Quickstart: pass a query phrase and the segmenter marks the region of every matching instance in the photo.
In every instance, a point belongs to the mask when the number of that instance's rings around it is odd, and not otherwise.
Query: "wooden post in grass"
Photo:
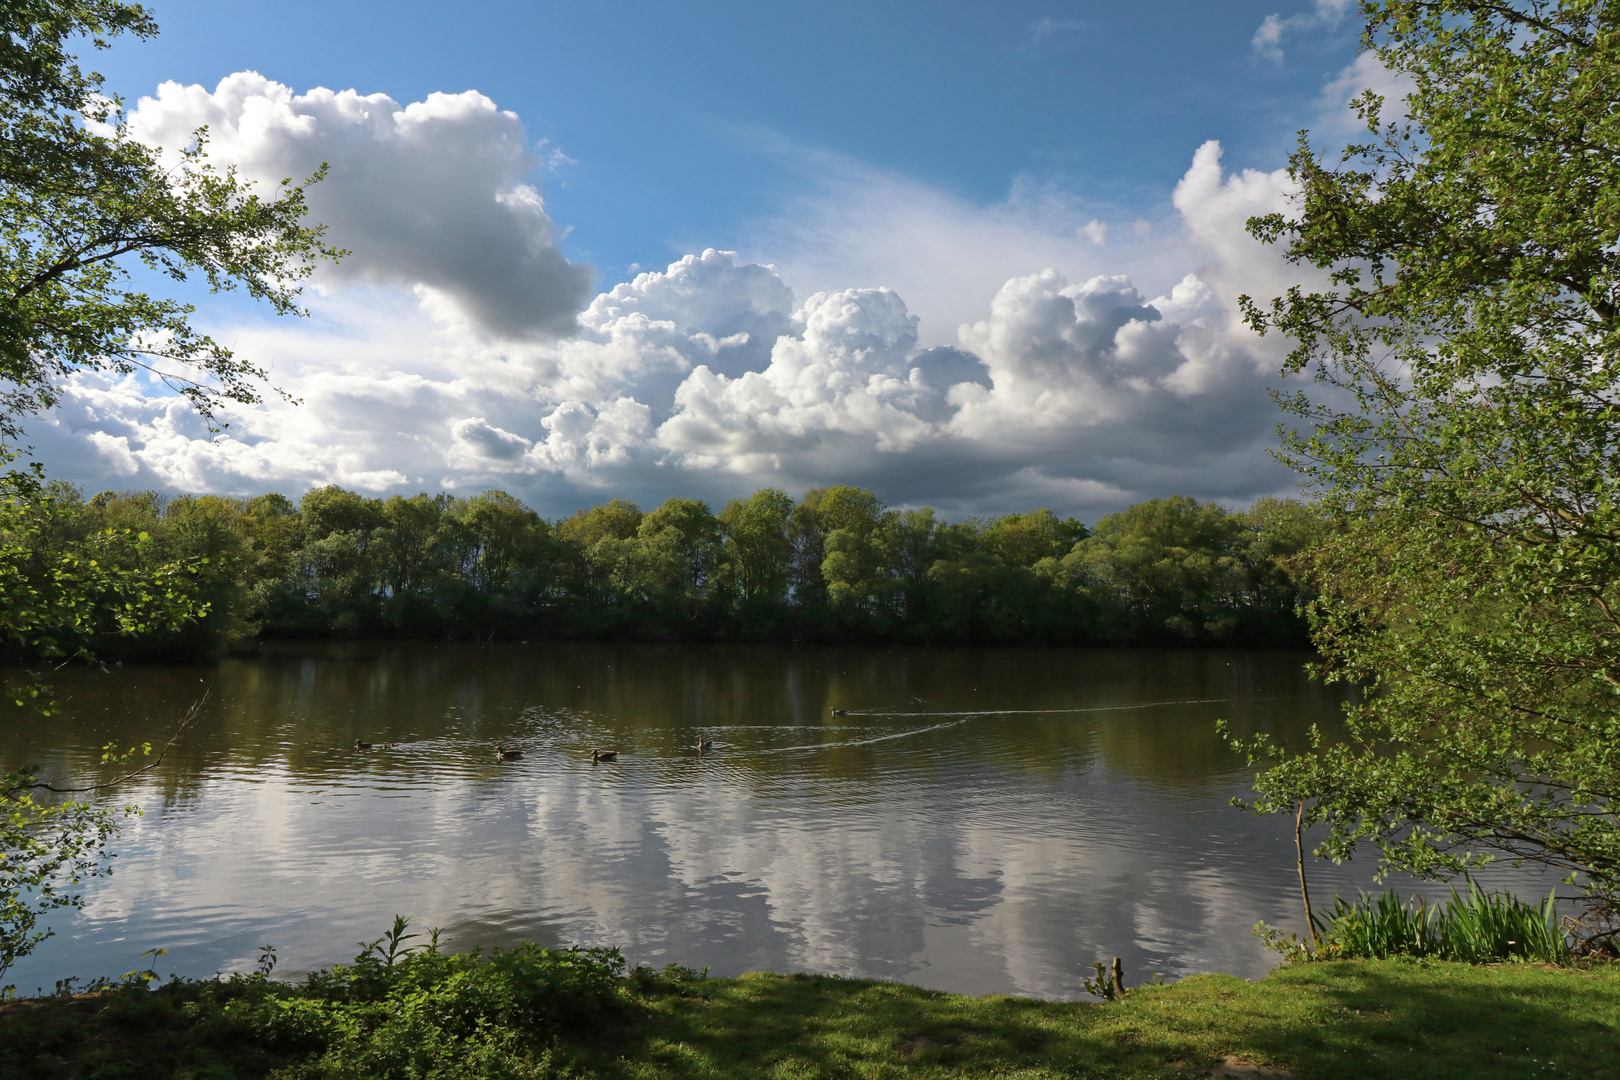
[[[1113,959],[1111,970],[1111,985],[1114,999],[1123,999],[1125,992],[1121,958],[1117,956]]]

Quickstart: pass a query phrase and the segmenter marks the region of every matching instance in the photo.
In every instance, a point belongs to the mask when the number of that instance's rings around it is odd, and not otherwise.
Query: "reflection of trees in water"
[[[159,737],[204,685],[213,688],[211,725],[177,750],[157,780],[124,800],[199,811],[145,819],[128,835],[119,875],[97,894],[84,943],[135,933],[184,943],[203,972],[266,940],[286,945],[289,963],[328,963],[397,909],[451,926],[458,947],[526,938],[623,945],[640,959],[940,979],[954,988],[1069,994],[1100,950],[1125,956],[1129,970],[1183,972],[1188,965],[1263,970],[1247,927],[1292,905],[1286,843],[1277,848],[1278,889],[1267,886],[1269,823],[1225,808],[1227,790],[1242,790],[1242,762],[1214,739],[1214,717],[1288,736],[1334,713],[1329,698],[1307,695],[1298,654],[1092,650],[883,649],[567,644],[282,643],[214,667],[63,672],[74,710],[58,724],[0,734],[0,748],[61,745],[69,761],[93,761],[102,743]],[[397,752],[355,752],[353,740],[397,741],[414,734]],[[590,746],[621,748],[617,765],[591,767]],[[524,748],[523,762],[497,764],[495,743]],[[1223,698],[1220,704],[1136,706],[1192,698]],[[716,750],[699,758],[698,735],[716,735]],[[940,717],[977,708],[999,715]]]
[[[987,770],[1006,777],[1051,778],[1093,763],[1142,782],[1174,788],[1233,773],[1239,762],[1214,734],[1216,715],[1242,736],[1266,730],[1285,742],[1300,742],[1311,722],[1334,728],[1337,696],[1304,678],[1301,654],[1231,651],[787,648],[771,645],[351,643],[276,644],[212,668],[124,666],[109,671],[69,670],[54,676],[70,709],[64,717],[26,722],[0,735],[6,760],[28,757],[56,769],[92,772],[102,744],[160,741],[206,685],[215,695],[203,725],[175,750],[141,796],[175,806],[194,799],[211,770],[246,777],[268,771],[312,781],[378,775],[409,783],[451,766],[465,773],[497,741],[564,755],[610,744],[627,752],[619,768],[654,769],[666,780],[690,773],[692,749],[703,734],[720,736],[711,767],[724,767],[729,780],[772,789],[788,778],[857,785]],[[859,746],[872,735],[934,727],[926,714],[969,711],[977,707],[1004,713],[945,729]],[[356,753],[355,740],[405,743],[400,751]],[[760,750],[820,743],[826,748],[773,754]],[[1138,706],[1185,699],[1219,699],[1213,702]]]

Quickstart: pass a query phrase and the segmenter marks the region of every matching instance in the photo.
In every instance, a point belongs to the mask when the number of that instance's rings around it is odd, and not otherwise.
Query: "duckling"
[[[604,762],[612,762],[616,761],[617,755],[617,751],[602,751],[597,749],[592,751],[592,758],[593,764]]]
[[[697,749],[700,754],[704,753],[712,749],[714,744],[712,739],[704,738],[697,744]]]
[[[831,710],[832,716],[844,716],[848,715],[848,710],[844,709],[834,708]]]
[[[505,749],[498,744],[495,749],[497,760],[502,761],[518,760],[523,757],[522,751]]]
[[[357,739],[354,745],[355,750],[370,750],[374,748],[374,744],[369,742],[364,742]]]

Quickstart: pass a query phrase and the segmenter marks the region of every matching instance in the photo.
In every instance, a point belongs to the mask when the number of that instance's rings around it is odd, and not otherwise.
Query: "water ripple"
[[[130,969],[142,949],[167,945],[173,969],[198,976],[251,964],[259,944],[277,944],[283,970],[298,972],[348,958],[400,913],[445,929],[456,947],[539,942],[619,945],[630,958],[711,966],[721,975],[761,967],[913,979],[942,989],[1077,997],[1094,958],[1123,955],[1128,971],[1263,973],[1271,961],[1247,931],[1259,919],[1289,924],[1296,900],[1289,822],[1235,813],[1225,802],[1248,789],[1246,767],[1213,733],[1217,715],[1243,735],[1270,732],[1284,743],[1336,722],[1339,700],[1304,679],[1301,657],[1278,653],[677,647],[611,644],[522,646],[290,643],[206,671],[215,693],[204,723],[155,771],[116,796],[147,811],[126,825],[112,877],[88,883],[86,908],[11,974],[22,987]],[[126,666],[107,676],[66,670],[61,694],[77,711],[33,728],[0,730],[0,756],[48,763],[54,775],[95,775],[101,745],[149,740],[150,720],[183,714],[199,672]],[[1350,890],[1370,878],[1370,865],[1318,868],[1312,890]],[[592,765],[591,748],[618,750],[618,762]],[[523,750],[519,761],[495,761],[495,745]],[[355,740],[398,745],[356,752]]]

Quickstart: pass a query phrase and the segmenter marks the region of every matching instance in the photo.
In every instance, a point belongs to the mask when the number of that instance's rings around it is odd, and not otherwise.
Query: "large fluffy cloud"
[[[518,117],[477,92],[433,95],[403,107],[386,95],[316,89],[301,95],[254,72],[241,72],[223,79],[212,92],[201,86],[166,82],[131,113],[130,129],[138,139],[173,150],[186,145],[197,128],[207,124],[210,157],[265,185],[312,175],[326,161],[330,176],[308,192],[312,216],[329,227],[329,241],[351,253],[324,277],[329,280],[379,283],[420,289],[448,313],[461,316],[478,329],[504,338],[567,333],[589,293],[590,268],[568,262],[556,245],[556,231],[537,189],[523,179],[537,166]]]
[[[1174,216],[1135,230],[1137,246],[1096,243],[1103,227],[1076,232],[1070,214],[1053,212],[1048,223],[994,207],[975,224],[969,208],[938,198],[898,224],[906,236],[935,235],[927,262],[974,264],[950,278],[948,307],[924,276],[897,275],[924,296],[921,319],[903,294],[876,281],[797,294],[777,267],[710,249],[586,298],[584,269],[567,262],[526,172],[532,165],[519,120],[475,93],[400,106],[384,96],[320,90],[301,95],[253,74],[237,74],[214,89],[167,85],[133,113],[132,129],[169,146],[208,123],[216,153],[257,179],[279,178],[334,161],[332,176],[315,190],[315,210],[352,254],[311,298],[317,323],[226,325],[234,346],[303,403],[227,409],[228,431],[212,434],[156,382],[79,377],[31,434],[47,462],[91,486],[293,494],[328,481],[369,491],[507,488],[554,515],[612,494],[653,502],[676,492],[718,500],[766,485],[867,484],[892,503],[932,503],[956,514],[1042,504],[1087,515],[1172,491],[1236,502],[1288,488],[1290,478],[1264,455],[1277,417],[1265,389],[1278,367],[1278,343],[1255,338],[1236,317],[1236,294],[1279,292],[1293,271],[1245,234],[1247,217],[1283,205],[1289,186],[1284,173],[1224,173],[1217,144],[1201,147],[1174,193]],[[976,238],[992,237],[987,272]]]

